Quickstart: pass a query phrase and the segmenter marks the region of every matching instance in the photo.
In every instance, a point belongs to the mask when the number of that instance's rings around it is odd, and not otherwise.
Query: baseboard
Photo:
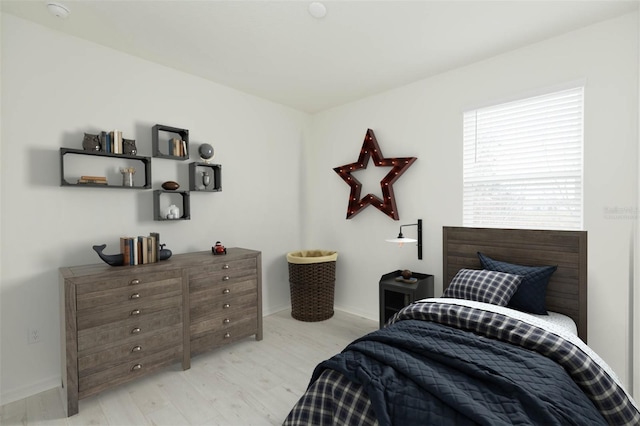
[[[372,313],[368,311],[364,311],[360,309],[353,307],[354,306],[335,305],[334,308],[343,312],[361,317],[367,319],[375,321],[379,321],[379,317],[377,312],[372,315]]]
[[[57,375],[30,385],[7,391],[3,391],[0,395],[0,405],[3,405],[20,400],[57,387],[61,387],[61,377]]]

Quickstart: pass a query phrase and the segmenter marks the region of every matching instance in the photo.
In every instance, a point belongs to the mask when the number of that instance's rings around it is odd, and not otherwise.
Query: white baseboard
[[[0,395],[0,405],[4,405],[16,401],[35,395],[42,392],[50,390],[57,387],[61,387],[61,377],[57,375],[30,385],[4,391]]]

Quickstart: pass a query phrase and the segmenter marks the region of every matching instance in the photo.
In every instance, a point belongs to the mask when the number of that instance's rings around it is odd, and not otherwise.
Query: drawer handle
[[[230,308],[230,304],[223,304],[223,309],[226,309]]]
[[[226,338],[230,338],[231,336],[232,335],[228,332],[226,332],[224,336],[225,340]]]
[[[223,320],[223,324],[228,324],[230,323],[230,319],[228,318],[226,318]]]
[[[131,352],[140,352],[142,349],[143,348],[139,345],[134,346],[131,350]]]
[[[227,270],[225,269],[229,269],[229,264],[224,264],[222,267],[222,269]]]
[[[130,281],[130,285],[135,285],[140,284],[140,280],[138,279],[133,279]]]
[[[230,278],[229,276],[225,276],[221,279],[224,281],[226,281],[230,279]]]
[[[230,293],[230,289],[226,288],[221,292],[224,294],[228,294]]]
[[[137,327],[131,330],[131,334],[137,334],[141,332],[141,329]]]
[[[140,298],[140,294],[138,293],[134,293],[130,295],[130,299],[138,299]]]
[[[130,312],[131,317],[132,316],[136,316],[141,314],[141,313],[140,309],[135,309]]]
[[[142,369],[142,364],[135,364],[131,369],[131,371],[136,371]]]

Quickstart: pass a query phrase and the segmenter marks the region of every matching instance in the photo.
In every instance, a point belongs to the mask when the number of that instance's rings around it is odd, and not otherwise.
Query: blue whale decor
[[[110,255],[104,254],[103,251],[106,247],[106,244],[99,245],[94,245],[93,248],[102,260],[106,263],[112,266],[122,266],[124,263],[124,257],[122,253],[118,254]]]

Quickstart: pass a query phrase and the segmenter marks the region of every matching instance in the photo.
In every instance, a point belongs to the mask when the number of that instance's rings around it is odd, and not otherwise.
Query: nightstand
[[[382,276],[379,282],[379,296],[380,328],[399,310],[413,302],[424,298],[433,297],[434,293],[434,276],[432,275],[413,272],[412,277],[418,280],[414,283],[408,283],[401,281],[397,281],[396,278],[401,276],[401,270],[388,273]]]

